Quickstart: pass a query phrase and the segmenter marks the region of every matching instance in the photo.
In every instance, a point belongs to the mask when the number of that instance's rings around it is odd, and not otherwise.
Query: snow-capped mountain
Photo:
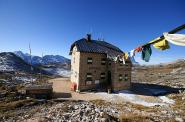
[[[18,71],[23,72],[27,72],[27,73],[31,71],[31,65],[30,65],[24,61],[24,60],[17,56],[13,53],[9,52],[4,52],[0,53],[0,71],[3,72]],[[32,67],[33,71],[33,72],[38,73],[36,72],[40,72],[40,70],[38,68],[34,67]]]
[[[25,61],[30,64],[31,61],[32,61],[32,64],[35,65],[44,65],[59,64],[69,64],[70,62],[70,60],[62,56],[58,55],[46,55],[42,57],[36,56],[32,56],[32,58],[29,54],[21,52],[22,51],[15,51],[14,54],[15,54],[21,58]],[[29,59],[33,59],[31,60]]]
[[[46,55],[42,57],[36,56],[32,56],[32,58],[29,54],[21,52],[22,51],[16,51],[13,53],[22,59],[29,64],[31,64],[31,61],[32,61],[32,65],[36,66],[34,67],[39,67],[43,70],[49,73],[50,74],[54,75],[59,76],[69,77],[70,73],[70,60],[62,56],[58,55]],[[31,60],[29,59],[33,59]]]

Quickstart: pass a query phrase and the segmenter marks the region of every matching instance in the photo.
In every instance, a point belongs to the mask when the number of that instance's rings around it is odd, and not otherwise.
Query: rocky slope
[[[165,85],[173,87],[181,88],[185,88],[185,60],[181,59],[170,63],[156,65],[144,66],[145,65],[141,66],[137,65],[138,66],[134,66],[132,71],[133,75],[132,80],[135,82],[143,82],[157,84],[161,85]]]
[[[15,53],[7,52],[2,52],[4,53],[0,53],[0,71],[3,72],[12,72],[10,71],[17,72],[21,72],[28,73],[33,72],[34,73],[38,73],[41,71],[37,68],[32,66],[32,72],[31,70],[31,65],[30,65],[23,60],[19,57],[14,54]]]

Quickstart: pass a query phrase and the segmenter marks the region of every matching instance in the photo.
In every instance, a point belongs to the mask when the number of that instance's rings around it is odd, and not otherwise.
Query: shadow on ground
[[[72,97],[71,93],[58,93],[54,92],[53,94],[53,98],[71,98]]]
[[[167,86],[160,85],[154,84],[137,83],[132,83],[131,90],[133,92],[136,94],[140,95],[151,96],[157,96],[166,95],[174,93],[179,93],[179,89],[180,90],[184,91],[185,89],[185,88],[175,88]]]

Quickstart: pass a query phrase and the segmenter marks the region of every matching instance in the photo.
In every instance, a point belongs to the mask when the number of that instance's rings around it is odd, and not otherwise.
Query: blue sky
[[[84,37],[87,33],[91,32],[94,39],[101,38],[119,47],[124,51],[128,51],[153,39],[159,36],[164,32],[166,32],[180,25],[185,23],[185,0],[0,0],[0,51],[15,51],[20,50],[24,52],[28,52],[28,46],[31,42],[32,51],[34,55],[49,54],[59,54],[71,58],[68,54],[70,46],[74,41]],[[181,58],[185,58],[185,47],[171,45],[171,49],[164,51],[159,51],[153,48],[153,53],[150,62],[151,63],[169,62]],[[143,63],[140,58],[140,54],[136,54],[136,60]],[[185,31],[180,32],[185,34]]]

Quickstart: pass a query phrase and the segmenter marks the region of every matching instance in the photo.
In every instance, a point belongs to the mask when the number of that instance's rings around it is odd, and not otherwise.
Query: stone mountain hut
[[[80,91],[90,90],[105,89],[111,89],[116,91],[119,90],[128,89],[130,88],[131,80],[131,71],[132,65],[130,59],[126,60],[124,65],[122,61],[116,60],[118,55],[122,55],[125,53],[117,47],[111,44],[104,41],[96,40],[91,39],[91,35],[87,33],[87,37],[76,41],[72,44],[70,49],[71,61],[71,82],[76,85],[75,90]]]

